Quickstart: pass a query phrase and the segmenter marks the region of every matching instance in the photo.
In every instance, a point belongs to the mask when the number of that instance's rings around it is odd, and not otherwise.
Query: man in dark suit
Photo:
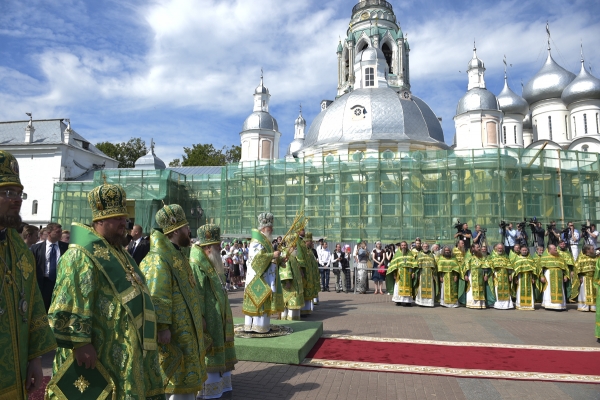
[[[143,259],[148,253],[150,249],[150,243],[148,237],[143,237],[142,228],[140,225],[134,225],[131,233],[132,239],[128,245],[127,250],[132,257],[136,262],[139,266]]]
[[[60,241],[62,233],[62,228],[60,224],[54,223],[49,223],[46,228],[48,235],[46,240],[35,244],[30,248],[34,255],[36,262],[36,271],[38,283],[41,292],[45,307],[47,312],[50,306],[53,292],[56,280],[57,273],[56,269],[60,258],[68,248],[68,244]]]

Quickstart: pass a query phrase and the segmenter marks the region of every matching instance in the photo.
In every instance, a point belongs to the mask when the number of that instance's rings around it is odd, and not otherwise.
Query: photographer
[[[580,238],[580,233],[574,226],[573,222],[568,222],[567,227],[562,233],[561,237],[567,244],[571,250],[572,255],[574,260],[576,260],[579,253],[579,248],[578,246]]]
[[[534,220],[529,223],[532,233],[534,241],[534,246],[539,247],[539,246],[544,247],[544,241],[545,231],[542,226],[541,222],[534,219]]]
[[[473,238],[473,244],[476,244],[483,245],[485,240],[485,234],[487,230],[482,230],[481,226],[477,224],[475,227],[475,235]]]
[[[528,236],[526,230],[526,222],[522,222],[517,225],[517,238],[516,236],[515,244],[519,244],[521,248],[522,247],[527,247],[528,245]]]
[[[505,247],[505,251],[508,255],[513,249],[518,237],[518,233],[517,230],[513,229],[513,223],[506,223],[503,221],[501,221],[499,233],[503,236],[503,243]]]
[[[597,245],[598,232],[594,223],[589,225],[585,224],[582,226],[581,239],[583,239],[584,244],[588,244],[594,247],[594,251],[596,249]]]
[[[560,238],[560,236],[557,230],[556,229],[556,223],[555,221],[551,221],[551,222],[547,227],[545,234],[548,238],[548,246],[551,245],[558,246]]]
[[[468,250],[471,246],[471,243],[472,233],[468,228],[468,224],[464,223],[459,231],[454,236],[455,239],[464,241],[465,248]]]

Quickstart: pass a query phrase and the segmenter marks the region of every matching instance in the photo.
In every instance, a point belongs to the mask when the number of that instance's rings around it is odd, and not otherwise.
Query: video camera
[[[533,217],[532,219],[531,217],[528,223],[528,225],[533,226],[535,226],[538,222],[537,217]]]
[[[588,239],[590,235],[591,225],[588,225],[587,223],[581,225],[581,235],[584,240],[586,240]]]
[[[508,227],[509,224],[506,221],[502,220],[501,221],[499,225],[500,228],[504,230]]]
[[[525,221],[521,222],[520,221],[517,225],[517,230],[521,231],[524,230],[527,224],[527,222]]]
[[[457,219],[457,221],[455,225],[454,226],[455,229],[459,232],[463,231],[462,230],[463,223],[459,222],[461,221]]]

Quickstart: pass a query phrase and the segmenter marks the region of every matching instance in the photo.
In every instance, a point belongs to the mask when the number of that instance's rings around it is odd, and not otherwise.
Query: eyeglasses
[[[0,190],[0,196],[5,198],[12,199],[20,199],[24,200],[27,199],[27,194],[23,192],[18,192],[14,190],[6,189],[8,190]]]

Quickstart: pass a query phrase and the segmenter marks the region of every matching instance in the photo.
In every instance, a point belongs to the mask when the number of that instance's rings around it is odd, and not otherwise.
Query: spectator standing
[[[342,273],[341,274],[342,268],[342,261],[345,257],[345,253],[342,251],[341,244],[337,243],[334,251],[332,254],[332,262],[333,272],[336,277],[335,289],[337,293],[341,292],[343,290]]]
[[[127,247],[128,254],[129,253],[135,261],[138,266],[141,262],[148,253],[150,249],[150,243],[148,237],[143,237],[142,227],[139,225],[134,225],[131,232],[132,239]]]
[[[471,240],[473,236],[472,231],[468,229],[468,225],[469,224],[465,223],[462,226],[461,231],[457,232],[454,236],[457,240],[463,240],[465,244],[465,248],[468,250],[471,246]]]
[[[579,253],[579,247],[580,233],[574,226],[573,222],[568,222],[567,227],[567,232],[563,233],[561,237],[568,245],[571,251],[574,261],[576,261]]]
[[[504,229],[504,233],[501,227],[499,231],[500,235],[504,235],[503,243],[505,247],[505,251],[508,255],[512,251],[516,242],[518,236],[518,232],[513,227],[513,223],[509,223]]]
[[[384,265],[385,256],[385,252],[382,248],[382,245],[380,241],[376,241],[375,247],[372,251],[373,268],[372,275],[372,279],[375,284],[375,294],[383,294],[382,289],[382,283],[385,278],[385,271],[382,275],[380,272],[381,268],[385,269],[385,263]]]
[[[560,234],[558,232],[556,228],[556,223],[555,221],[551,221],[549,229],[548,228],[544,236],[548,236],[548,246],[551,244],[555,246],[559,245],[560,238]]]
[[[45,241],[46,241],[48,235],[47,228],[41,228],[39,232],[39,239],[37,243],[41,243]]]
[[[61,242],[69,244],[70,242],[70,231],[68,230],[63,230],[62,233],[61,238]]]
[[[365,242],[361,242],[360,244],[357,244],[357,255],[356,257],[357,261],[356,284],[355,282],[356,290],[361,294],[365,294],[367,290],[368,273],[367,268],[367,263],[369,259],[369,255],[367,251],[367,247]]]
[[[598,246],[597,245],[597,241],[599,234],[599,233],[596,228],[596,224],[591,224],[589,229],[588,230],[588,235],[587,244],[588,244],[592,245],[595,250]]]
[[[29,248],[38,242],[39,236],[39,228],[35,226],[31,225],[26,225],[23,229],[23,230],[21,235],[28,248]]]
[[[530,225],[532,230],[534,242],[534,246],[537,247],[539,246],[544,247],[544,242],[545,230],[544,230],[540,221],[536,221],[536,223]]]
[[[323,240],[320,251],[317,250],[317,257],[320,269],[321,281],[321,285],[322,291],[329,291],[330,270],[332,263],[332,257],[331,253],[328,249],[328,244]]]
[[[392,295],[395,282],[395,280],[392,274],[388,274],[387,271],[389,267],[390,263],[394,256],[395,252],[395,245],[391,244],[385,247],[385,255],[384,262],[386,270],[385,280],[386,290],[387,295]]]
[[[350,261],[352,257],[351,253],[351,249],[350,245],[344,245],[344,257],[341,261],[342,265],[342,272],[344,276],[344,293],[350,292],[352,287],[351,280],[351,274]]]

